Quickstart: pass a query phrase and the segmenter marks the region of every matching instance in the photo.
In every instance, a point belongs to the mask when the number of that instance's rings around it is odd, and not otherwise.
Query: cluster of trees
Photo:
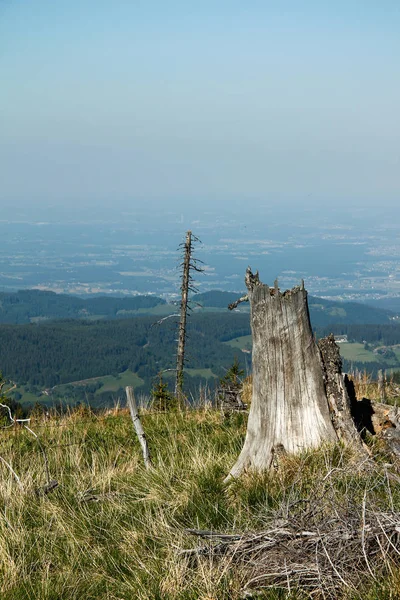
[[[145,311],[166,303],[163,299],[148,295],[129,297],[120,297],[96,296],[85,299],[70,295],[38,290],[22,290],[14,293],[0,292],[0,323],[19,324],[28,323],[33,320],[101,317],[107,319],[113,319],[133,315],[135,311]],[[388,324],[393,315],[389,311],[360,304],[336,302],[310,296],[309,301],[311,320],[314,327],[320,327],[338,323],[355,325],[367,323]],[[226,309],[228,305],[236,300],[239,295],[235,292],[213,291],[197,294],[192,297],[193,305],[200,305],[206,308]],[[241,305],[241,311],[248,311],[247,305]]]
[[[342,302],[327,300],[320,298],[309,296],[308,299],[311,321],[314,328],[340,323],[353,325],[370,323],[385,324],[390,324],[391,318],[395,315],[388,310],[371,307],[367,305],[349,302]],[[205,307],[225,308],[236,300],[240,294],[230,292],[216,291],[211,291],[194,295],[193,301]],[[241,311],[247,306],[242,304]]]
[[[15,382],[44,389],[71,382],[110,374],[115,375],[129,369],[145,380],[145,388],[149,390],[158,371],[175,368],[176,334],[176,320],[170,319],[159,325],[155,324],[154,317],[140,317],[133,319],[91,322],[87,321],[64,321],[16,326],[0,325],[0,362],[4,374]],[[187,358],[190,367],[194,369],[210,368],[217,377],[223,376],[228,365],[232,363],[237,352],[223,341],[249,332],[248,315],[227,315],[209,314],[192,315],[188,325]]]
[[[49,291],[33,290],[21,290],[14,293],[0,293],[0,323],[18,324],[29,323],[33,319],[51,319],[82,318],[96,316],[109,319],[121,317],[125,314],[132,316],[132,311],[151,309],[158,305],[165,304],[165,300],[157,297],[148,295],[118,298],[105,296],[97,296],[85,299],[65,294],[58,294]]]
[[[228,292],[216,290],[212,290],[207,292],[195,294],[192,298],[193,302],[197,303],[205,307],[209,307],[226,309],[228,305],[234,302],[238,297],[238,292]]]
[[[139,296],[131,298],[94,297],[84,300],[76,297],[32,290],[24,290],[16,294],[0,294],[0,318],[24,322],[39,314],[72,316],[79,316],[74,320],[59,320],[17,325],[0,324],[0,365],[6,377],[25,386],[25,390],[39,397],[42,390],[63,384],[106,375],[117,375],[129,369],[144,380],[142,391],[150,392],[159,371],[170,370],[171,388],[176,359],[176,333],[177,319],[170,318],[158,326],[154,316],[137,316],[133,319],[117,318],[126,311],[151,308],[165,301],[152,296]],[[247,357],[223,342],[251,333],[249,312],[231,312],[194,312],[188,322],[188,338],[186,352],[187,365],[193,369],[211,369],[216,379],[206,382],[211,386],[222,377],[237,355],[243,368]],[[348,334],[348,339],[364,343],[378,342],[384,345],[400,344],[400,324],[390,324],[388,313],[352,303],[339,304],[310,297],[311,322],[319,338],[331,333]],[[193,300],[203,305],[225,308],[238,294],[214,291],[195,295]],[[111,393],[99,394],[100,382],[95,389],[75,385],[63,390],[67,397],[104,401]],[[195,394],[199,387],[206,384],[204,374],[195,373],[185,381],[186,392]],[[380,369],[393,365],[393,357],[381,355],[375,363],[368,363],[368,370],[374,374]],[[366,364],[344,361],[344,370],[356,367],[363,371]],[[106,316],[105,320],[93,321],[81,319],[89,314]],[[375,319],[377,324],[362,324],[363,319]],[[357,323],[346,323],[351,318]]]
[[[393,323],[391,324],[353,324],[349,325],[343,324],[335,324],[330,326],[320,327],[316,328],[317,337],[322,338],[332,333],[336,335],[346,334],[349,342],[356,342],[364,344],[365,350],[373,350],[372,345],[392,346],[400,344],[400,324]],[[390,369],[397,368],[398,363],[395,353],[389,348],[376,349],[376,361],[369,362],[367,363],[355,360],[343,360],[343,371],[348,372],[357,369],[361,371],[367,370],[372,377],[377,377],[378,371],[384,369]]]
[[[361,343],[375,343],[377,342],[383,345],[392,346],[400,343],[400,324],[394,323],[390,324],[349,324],[334,324],[329,326],[317,327],[316,330],[318,337],[323,337],[333,332],[335,335],[346,334],[348,338],[348,340]]]

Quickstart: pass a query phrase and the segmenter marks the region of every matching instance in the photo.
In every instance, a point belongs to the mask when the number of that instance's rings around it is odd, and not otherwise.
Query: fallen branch
[[[204,557],[214,565],[236,565],[240,570],[243,583],[242,593],[248,597],[266,588],[278,588],[286,590],[301,589],[307,597],[338,598],[345,588],[355,591],[365,582],[366,573],[373,579],[388,571],[392,565],[400,563],[400,512],[393,511],[386,513],[368,509],[367,494],[359,505],[345,503],[339,505],[335,497],[327,497],[326,492],[321,496],[314,498],[312,502],[299,503],[287,518],[280,517],[277,511],[264,531],[256,532],[226,533],[192,529],[184,530],[189,534],[206,540],[204,545],[182,550],[179,554],[186,558]]]

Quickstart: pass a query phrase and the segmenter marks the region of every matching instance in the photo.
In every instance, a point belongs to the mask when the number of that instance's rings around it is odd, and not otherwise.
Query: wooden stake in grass
[[[131,386],[127,386],[126,389],[127,402],[130,412],[133,423],[139,442],[142,448],[143,456],[146,469],[153,467],[152,463],[145,433],[139,417],[138,411],[134,395],[134,391]]]
[[[385,389],[385,380],[386,378],[383,371],[380,369],[378,372],[378,387],[379,397],[381,402],[385,402],[386,398]]]

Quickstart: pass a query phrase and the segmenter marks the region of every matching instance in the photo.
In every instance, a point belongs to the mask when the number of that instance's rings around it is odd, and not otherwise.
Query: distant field
[[[16,389],[22,396],[22,397],[19,401],[22,403],[28,403],[33,404],[38,401],[42,402],[44,397],[43,396],[39,397],[36,395],[26,391],[24,387],[19,387],[19,385]]]
[[[197,314],[197,312],[204,313],[211,313],[220,312],[224,313],[228,312],[228,308],[227,307],[223,308],[217,307],[206,307],[194,305],[193,309]],[[244,311],[237,311],[240,312],[246,312]]]
[[[196,376],[201,377],[207,379],[214,379],[218,377],[212,372],[213,371],[209,368],[200,369],[190,368],[185,368],[184,371],[187,375],[194,377]],[[174,371],[170,371],[165,373],[165,377],[169,378],[174,377],[175,377],[175,373]]]
[[[162,304],[156,306],[152,308],[141,308],[135,311],[129,311],[133,315],[142,315],[140,314],[146,315],[165,316],[171,314],[177,313],[180,309],[176,305],[166,304]],[[123,311],[119,311],[118,316],[123,316]],[[127,314],[127,311],[124,312]]]
[[[379,355],[373,353],[372,351],[364,349],[364,345],[360,343],[339,343],[340,352],[341,356],[345,359],[350,361],[367,362],[379,362],[380,358]]]
[[[125,388],[128,385],[138,389],[144,382],[139,376],[131,371],[128,370],[116,376],[108,375],[71,382],[67,384],[56,386],[55,391],[58,398],[62,398],[63,394],[67,392],[67,386],[80,387],[84,387],[94,383],[103,383],[95,392],[93,396],[97,397],[106,392],[115,393],[121,388]],[[52,397],[44,394],[39,396],[26,391],[22,386],[16,389],[23,397],[19,400],[22,403],[35,403],[35,401],[52,403]],[[210,368],[199,369],[186,368],[185,373],[190,376],[196,376],[208,379],[216,379],[217,377]],[[165,378],[171,378],[175,376],[174,370],[165,373]]]
[[[99,315],[89,315],[82,317],[81,316],[82,320],[93,321],[103,320],[107,318],[105,315],[97,314]]]
[[[351,361],[368,363],[369,362],[379,362],[381,358],[380,355],[376,354],[369,350],[365,350],[363,343],[343,343],[339,345],[341,356],[345,359]],[[251,350],[252,344],[252,335],[246,335],[228,341],[224,343],[234,348],[241,349]],[[400,347],[393,348],[397,358],[400,363]]]
[[[225,344],[230,346],[241,350],[245,349],[247,350],[251,350],[252,346],[252,336],[250,335],[245,335],[247,336],[243,336],[224,342]]]
[[[140,377],[131,371],[127,370],[116,377],[111,375],[107,375],[73,382],[67,384],[56,386],[57,397],[61,397],[67,386],[71,385],[75,387],[82,386],[86,386],[101,381],[102,385],[94,394],[96,397],[105,392],[117,392],[120,387],[124,388],[128,385],[137,388],[145,382]],[[36,401],[45,402],[51,402],[51,396],[47,396],[43,394],[39,396],[26,391],[22,385],[21,387],[17,387],[17,391],[23,396],[20,400],[21,403],[35,403]]]
[[[120,387],[124,388],[127,386],[138,387],[144,383],[143,379],[142,379],[136,374],[128,370],[121,374],[117,377],[111,376],[111,375],[99,378],[103,382],[103,386],[96,391],[95,395],[98,395],[104,392],[116,392]]]

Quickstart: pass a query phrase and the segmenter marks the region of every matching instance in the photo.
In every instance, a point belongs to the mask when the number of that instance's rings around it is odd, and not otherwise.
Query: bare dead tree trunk
[[[322,442],[331,442],[338,439],[330,417],[320,353],[312,333],[309,316],[306,291],[303,284],[281,294],[276,281],[273,289],[260,282],[257,272],[254,276],[249,267],[245,279],[251,310],[251,324],[253,340],[253,393],[245,442],[238,460],[230,472],[230,476],[238,476],[244,468],[264,470],[269,468],[277,455],[282,452],[295,453],[305,448],[316,447]]]
[[[183,391],[184,368],[185,362],[185,350],[187,338],[187,317],[190,310],[189,301],[189,292],[196,292],[198,291],[193,285],[192,271],[201,273],[205,270],[199,265],[202,261],[193,257],[193,252],[195,244],[200,241],[191,231],[187,231],[184,243],[180,244],[180,248],[183,248],[183,260],[181,264],[182,271],[181,282],[181,295],[180,314],[168,315],[153,325],[159,325],[173,317],[179,317],[178,340],[176,360],[175,396],[178,400],[179,404],[182,405],[184,400]]]
[[[192,246],[192,232],[188,231],[186,235],[186,239],[184,247],[184,254],[183,269],[181,291],[181,302],[178,341],[175,389],[175,394],[179,401],[182,397],[183,385],[183,376],[186,334],[186,326],[188,303],[188,298],[190,275],[190,270]]]

